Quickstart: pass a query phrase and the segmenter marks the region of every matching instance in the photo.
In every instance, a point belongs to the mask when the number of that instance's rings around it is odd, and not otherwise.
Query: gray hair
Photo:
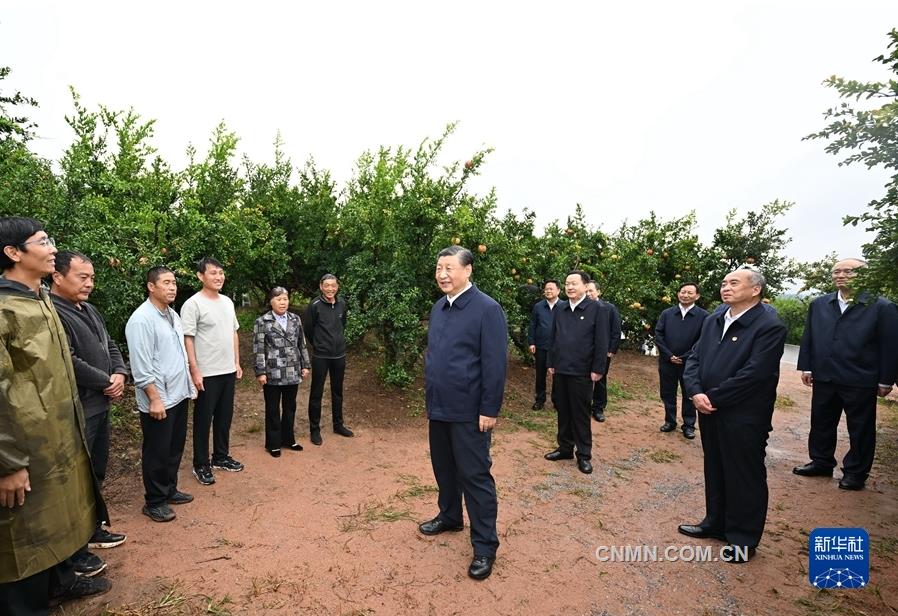
[[[746,264],[739,267],[736,271],[749,271],[749,281],[752,286],[760,286],[762,296],[766,288],[766,279],[758,268],[752,265]]]
[[[453,245],[441,250],[438,254],[438,258],[449,256],[457,256],[462,266],[473,265],[474,259],[473,254],[470,250],[458,245]]]

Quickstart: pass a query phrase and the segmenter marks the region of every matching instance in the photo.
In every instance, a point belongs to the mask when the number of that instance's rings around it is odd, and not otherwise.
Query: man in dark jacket
[[[775,312],[760,302],[765,283],[760,271],[745,268],[727,274],[721,286],[721,298],[728,308],[705,319],[700,337],[686,363],[684,374],[685,390],[698,411],[704,460],[706,515],[698,525],[679,525],[679,533],[698,538],[717,538],[729,544],[720,554],[728,562],[745,563],[752,557],[761,538],[766,518],[768,493],[764,460],[776,397],[780,360],[784,350],[786,328]]]
[[[670,432],[676,429],[677,405],[677,391],[678,383],[682,391],[682,402],[683,436],[690,440],[695,438],[696,412],[691,400],[687,397],[683,383],[683,373],[686,359],[690,356],[692,347],[699,338],[704,320],[708,315],[707,311],[696,305],[700,295],[697,283],[687,282],[680,285],[677,294],[679,304],[666,309],[660,315],[655,328],[655,344],[659,354],[658,360],[660,396],[665,408],[665,420],[660,428],[660,432]]]
[[[544,299],[536,303],[533,308],[528,333],[529,352],[535,356],[535,401],[532,407],[533,410],[541,410],[544,406],[546,399],[547,354],[549,346],[554,309],[558,302],[559,290],[559,284],[555,279],[545,281],[543,289]]]
[[[95,274],[92,262],[83,254],[72,251],[63,251],[56,254],[55,271],[52,275],[51,297],[67,335],[79,394],[85,417],[85,434],[94,474],[101,486],[105,478],[108,460],[110,431],[109,420],[109,403],[123,395],[127,372],[121,353],[109,335],[104,321],[97,309],[87,302],[94,287]],[[105,568],[105,563],[97,556],[87,551],[88,545],[73,557],[76,573],[92,576]],[[125,541],[125,535],[106,531],[98,521],[96,530],[88,543],[90,548],[114,548]]]
[[[802,382],[813,389],[811,408],[811,425],[808,443],[811,462],[793,469],[795,475],[832,477],[836,461],[834,456],[837,439],[837,428],[844,408],[851,447],[843,460],[843,475],[838,488],[849,490],[863,489],[873,463],[876,443],[876,396],[885,396],[890,392],[898,370],[898,308],[887,299],[853,291],[852,282],[857,270],[867,264],[859,259],[845,259],[833,265],[832,276],[838,291],[820,297],[811,302],[801,343],[797,368],[802,371]]]
[[[555,380],[555,403],[558,414],[558,447],[544,456],[546,460],[555,461],[574,458],[575,446],[578,470],[587,474],[592,473],[591,456],[592,438],[590,416],[590,403],[594,385],[602,378],[608,361],[610,321],[609,309],[586,296],[586,286],[589,281],[588,275],[581,271],[571,271],[565,279],[565,290],[568,300],[560,303],[555,312],[548,361],[550,370]]]
[[[468,576],[481,581],[491,574],[499,542],[496,528],[497,499],[494,479],[490,471],[492,461],[490,455],[491,433],[502,405],[507,367],[508,332],[505,314],[499,305],[470,282],[473,254],[460,246],[452,246],[439,252],[435,278],[443,296],[435,303],[430,314],[425,364],[425,396],[429,428],[429,442],[432,465],[439,490],[438,501],[439,515],[419,525],[421,534],[432,535],[463,530],[462,495],[468,512],[474,557],[468,569]]]
[[[322,445],[322,439],[320,431],[321,405],[325,382],[329,373],[332,410],[332,425],[334,433],[346,437],[351,437],[355,434],[344,424],[343,411],[343,386],[346,364],[346,343],[344,335],[347,316],[347,307],[345,301],[338,296],[339,286],[337,278],[332,274],[326,274],[321,278],[319,287],[322,294],[310,304],[303,319],[306,337],[312,348],[312,380],[310,388],[308,412],[310,429],[310,439],[313,444]]]
[[[53,273],[56,247],[38,220],[21,217],[0,217],[0,384],[0,525],[0,612],[16,616],[48,615],[51,596],[63,601],[109,591],[110,583],[105,578],[77,577],[69,557],[87,541],[95,529],[96,520],[109,518],[96,488],[83,431],[83,416],[65,332],[40,279]]]
[[[607,379],[610,368],[611,360],[619,349],[621,340],[622,323],[619,310],[614,304],[602,299],[602,290],[593,280],[587,284],[587,296],[598,303],[609,311],[609,347],[605,369],[601,379],[594,385],[591,410],[593,419],[599,422],[605,422],[604,412],[607,406]]]

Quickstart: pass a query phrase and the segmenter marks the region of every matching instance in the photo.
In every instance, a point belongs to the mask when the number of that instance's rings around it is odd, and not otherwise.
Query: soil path
[[[493,457],[499,496],[500,552],[492,578],[478,584],[465,576],[472,552],[467,531],[431,538],[416,533],[416,524],[436,514],[436,497],[418,388],[402,395],[380,390],[369,359],[353,356],[347,374],[347,419],[358,435],[350,440],[325,431],[323,447],[309,445],[304,414],[307,390],[301,387],[297,432],[306,448],[272,460],[262,448],[261,395],[250,380],[238,389],[238,416],[232,434],[232,454],[247,465],[244,473],[217,473],[215,486],[201,487],[189,474],[190,446],[185,454],[180,487],[196,496],[195,502],[178,508],[176,521],[157,525],[141,515],[142,493],[134,450],[123,453],[126,470],[106,486],[117,529],[129,534],[121,548],[103,551],[114,587],[107,595],[60,610],[64,614],[273,614],[571,614],[575,615],[768,614],[889,614],[898,611],[898,577],[893,566],[898,553],[898,422],[895,402],[881,405],[879,454],[867,489],[858,493],[837,490],[837,480],[798,478],[789,469],[806,461],[809,395],[792,367],[784,365],[779,403],[767,453],[770,501],[766,531],[756,558],[744,566],[715,562],[601,562],[595,557],[598,546],[657,546],[660,555],[666,546],[709,545],[716,557],[719,542],[691,540],[676,533],[678,523],[700,521],[704,511],[701,444],[658,431],[664,412],[656,397],[657,376],[654,358],[621,352],[612,369],[613,397],[605,424],[593,423],[595,474],[582,475],[572,462],[549,463],[541,456],[554,446],[554,413],[529,411],[532,371],[512,360],[506,415],[494,434]],[[860,526],[867,529],[873,542],[871,584],[866,590],[818,593],[807,581],[807,535],[815,526]],[[838,456],[843,455],[847,441],[843,422]]]

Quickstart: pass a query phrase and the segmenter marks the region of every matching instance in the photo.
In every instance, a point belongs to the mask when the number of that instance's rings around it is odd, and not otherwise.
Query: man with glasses
[[[792,469],[796,475],[832,477],[836,463],[835,456],[838,424],[844,409],[849,436],[850,448],[844,458],[839,488],[847,490],[863,490],[874,459],[876,439],[876,396],[884,397],[891,391],[898,368],[898,310],[893,303],[882,297],[875,297],[864,291],[858,293],[853,284],[858,269],[867,265],[863,260],[851,258],[837,262],[832,269],[832,278],[837,290],[811,301],[801,343],[797,367],[802,373],[802,382],[813,389],[811,407],[811,425],[808,443],[810,462]]]
[[[107,579],[76,576],[70,557],[87,543],[96,528],[96,520],[106,521],[108,516],[95,484],[83,428],[83,415],[64,328],[40,280],[54,272],[56,245],[36,219],[19,217],[0,217],[0,346],[0,535],[0,613],[17,615],[48,614],[51,597],[59,602],[109,591],[111,585]]]

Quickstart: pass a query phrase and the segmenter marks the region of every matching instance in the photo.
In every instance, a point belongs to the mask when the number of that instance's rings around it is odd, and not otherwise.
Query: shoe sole
[[[79,577],[84,577],[89,578],[94,577],[106,570],[108,564],[104,562],[101,567],[95,570],[86,572],[80,572],[75,569],[75,575]]]
[[[864,484],[858,485],[850,485],[852,486],[845,485],[840,482],[838,486],[840,490],[857,491],[863,490],[865,486]]]
[[[824,477],[833,478],[833,471],[822,471],[800,472],[795,470],[797,469],[793,469],[793,474],[804,477]]]
[[[245,467],[237,468],[229,468],[224,466],[220,466],[213,463],[212,465],[211,465],[213,469],[226,471],[227,472],[241,472],[243,471]]]
[[[725,536],[715,534],[697,535],[692,534],[684,532],[678,528],[678,533],[682,534],[682,535],[697,539],[712,539],[726,542],[727,540]]]
[[[189,500],[166,500],[167,504],[177,506],[187,504],[191,502],[195,499],[191,499]]]
[[[207,482],[206,482],[201,479],[196,472],[197,471],[192,471],[192,474],[198,482],[202,485],[208,486],[209,485],[213,485],[215,482],[214,477],[211,481]]]
[[[89,542],[88,547],[92,549],[110,549],[118,546],[122,544],[126,541],[126,538],[117,541],[101,542]]]

